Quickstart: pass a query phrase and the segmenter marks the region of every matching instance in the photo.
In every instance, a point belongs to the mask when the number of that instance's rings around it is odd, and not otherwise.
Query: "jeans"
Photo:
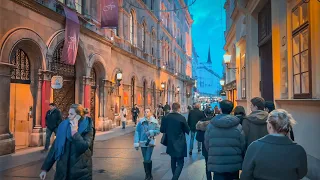
[[[122,126],[124,130],[126,126],[126,122],[124,121],[122,121]]]
[[[144,162],[148,162],[151,161],[151,157],[153,152],[154,147],[141,147],[142,154],[144,161]]]
[[[172,180],[178,180],[182,171],[184,164],[184,157],[179,158],[173,157],[171,157],[171,165],[172,173],[173,175]]]
[[[137,116],[133,116],[133,121],[135,124],[136,126],[137,122]]]
[[[54,132],[56,136],[56,133],[57,129],[56,127],[53,131],[48,128],[46,130],[46,137],[45,148],[47,151],[50,145],[50,141],[52,133]]]
[[[194,144],[194,140],[196,135],[196,132],[194,131],[195,132],[191,131],[190,144],[189,152],[192,152]],[[198,149],[200,152],[201,148],[201,142],[198,142]]]
[[[229,172],[223,173],[214,172],[214,176],[213,179],[216,180],[230,180],[239,179],[239,171],[230,173]]]

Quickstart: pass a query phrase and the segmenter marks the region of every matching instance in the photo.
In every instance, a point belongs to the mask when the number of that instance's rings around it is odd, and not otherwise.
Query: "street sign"
[[[61,76],[53,76],[51,80],[51,88],[54,89],[61,89],[63,86],[63,77]]]

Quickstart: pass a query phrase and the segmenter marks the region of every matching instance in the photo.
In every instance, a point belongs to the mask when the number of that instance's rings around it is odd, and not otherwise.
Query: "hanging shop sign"
[[[101,27],[104,28],[117,28],[118,26],[119,9],[118,4],[118,0],[102,0],[101,3],[102,8],[101,9]]]
[[[53,76],[51,79],[51,88],[54,89],[61,89],[63,86],[63,77],[61,76]]]

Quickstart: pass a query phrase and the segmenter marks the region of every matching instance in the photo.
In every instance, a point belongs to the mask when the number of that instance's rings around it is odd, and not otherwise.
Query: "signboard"
[[[222,96],[226,96],[226,92],[225,91],[221,91],[220,95]]]
[[[53,76],[51,80],[51,88],[54,89],[61,89],[63,86],[63,78],[60,76]]]

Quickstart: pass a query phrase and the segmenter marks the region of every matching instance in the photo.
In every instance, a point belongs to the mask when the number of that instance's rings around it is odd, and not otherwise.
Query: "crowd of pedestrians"
[[[137,150],[141,149],[145,174],[145,180],[153,180],[152,169],[152,156],[156,141],[155,137],[163,132],[161,142],[166,148],[166,152],[171,158],[172,180],[178,180],[184,165],[184,158],[188,156],[188,150],[186,138],[187,133],[190,137],[189,155],[192,156],[194,142],[196,138],[198,152],[204,156],[207,180],[232,180],[236,179],[247,180],[262,179],[297,180],[302,178],[308,173],[306,151],[294,141],[293,128],[295,121],[289,113],[282,109],[275,109],[273,102],[269,102],[260,97],[251,98],[250,114],[246,114],[244,107],[240,106],[235,107],[231,101],[224,100],[212,109],[210,105],[202,111],[200,110],[201,104],[195,103],[192,107],[188,107],[188,120],[180,112],[180,103],[173,103],[171,107],[167,102],[165,106],[160,105],[152,112],[152,108],[145,108],[143,117],[138,121],[140,111],[136,104],[131,110],[132,118],[136,126],[134,136],[134,148]],[[77,104],[70,106],[68,119],[62,121],[61,113],[52,102],[46,116],[47,133],[46,138],[46,144],[43,152],[47,151],[50,145],[50,137],[54,131],[56,138],[41,168],[40,178],[45,179],[47,173],[56,162],[57,166],[54,180],[67,179],[81,179],[88,180],[92,179],[92,156],[95,131],[92,119],[86,115],[88,110]],[[127,113],[126,107],[122,106],[120,112],[123,129],[125,128]]]

